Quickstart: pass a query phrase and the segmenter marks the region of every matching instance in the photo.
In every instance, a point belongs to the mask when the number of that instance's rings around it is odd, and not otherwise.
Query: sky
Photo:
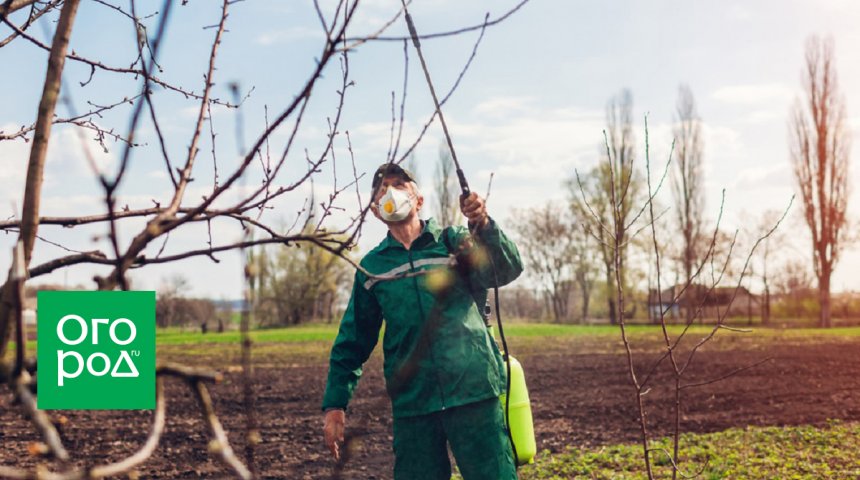
[[[833,38],[840,89],[845,98],[850,136],[860,146],[860,29],[860,3],[848,0],[796,1],[781,0],[702,2],[660,0],[603,2],[531,0],[506,20],[487,29],[470,68],[443,109],[459,159],[473,189],[483,195],[493,174],[488,209],[505,229],[513,210],[567,202],[565,181],[599,163],[607,102],[625,88],[633,92],[637,163],[644,170],[647,114],[651,165],[662,167],[669,155],[679,85],[691,87],[703,127],[707,217],[713,221],[719,213],[721,192],[725,188],[724,228],[746,228],[767,210],[785,210],[795,189],[789,154],[788,121],[794,103],[801,96],[804,49],[810,34]],[[231,81],[249,94],[240,111],[213,107],[212,126],[217,132],[215,148],[221,175],[237,162],[239,148],[257,137],[271,118],[291,101],[314,67],[324,40],[312,1],[247,0],[232,5],[217,60],[214,95],[227,100]],[[391,143],[392,97],[397,111],[404,92],[404,43],[368,42],[348,54],[350,86],[346,91],[334,163],[328,161],[314,180],[317,198],[348,182],[352,172],[345,134],[348,130],[361,192],[369,191],[369,175],[385,159]],[[71,126],[56,126],[50,141],[41,209],[44,216],[87,215],[105,211],[101,191],[84,154],[86,145],[103,171],[115,170],[121,147],[109,139],[103,147]],[[220,11],[219,2],[194,1],[173,7],[159,60],[163,78],[199,93]],[[9,133],[35,120],[48,54],[20,38],[0,49],[0,130]],[[69,48],[110,65],[128,66],[135,58],[134,24],[103,4],[82,0]],[[136,270],[131,275],[135,289],[158,289],[170,276],[181,275],[191,281],[190,295],[236,299],[242,294],[240,253],[218,254],[219,263],[203,258]],[[279,184],[287,184],[305,171],[305,154],[318,155],[336,106],[341,79],[341,59],[329,64],[315,90]],[[134,149],[128,178],[120,187],[118,204],[140,209],[166,200],[171,188],[150,122],[144,119],[136,136],[143,145]],[[517,5],[516,1],[416,1],[410,8],[419,32],[425,34],[480,24],[488,12],[493,20]],[[89,68],[69,61],[62,94],[80,112],[136,95],[141,80],[99,70],[88,84]],[[436,90],[447,93],[472,53],[478,31],[423,41],[422,46]],[[155,89],[153,93],[170,155],[177,160],[186,154],[199,105],[175,92]],[[3,218],[19,216],[30,142],[0,140],[0,214]],[[76,250],[105,249],[105,225],[76,229],[42,226],[33,261],[34,265],[69,253],[54,243]],[[434,109],[413,48],[410,44],[402,145],[411,144]],[[348,34],[357,37],[376,31],[401,8],[398,0],[363,0]],[[444,136],[435,123],[414,152],[419,179],[427,196]],[[784,258],[808,258],[808,244],[796,201],[777,249]],[[203,196],[213,188],[212,144],[206,123],[189,200]],[[860,290],[860,245],[849,246],[833,277],[834,291]],[[310,189],[303,188],[278,200],[265,215],[272,224],[292,225]],[[107,273],[104,268],[83,266],[58,271],[37,281],[93,287],[92,275]],[[165,247],[167,253],[205,247],[209,235],[202,226],[174,232]],[[354,193],[340,195],[336,205],[343,209],[327,220],[330,227],[344,225],[359,206]],[[98,122],[119,132],[127,132],[130,104],[106,113]],[[370,250],[384,236],[384,225],[371,218],[359,241],[359,252]],[[220,223],[211,228],[215,243],[235,242],[242,236],[236,224]],[[153,34],[161,2],[149,1],[136,6]],[[47,44],[56,14],[28,30]],[[130,220],[120,231],[120,242],[127,244],[144,223]],[[273,134],[270,149],[280,153],[288,136],[287,128]],[[860,185],[857,147],[851,154],[851,184]],[[16,235],[0,235],[0,252],[9,252]],[[400,18],[384,35],[401,36],[407,31]],[[241,188],[251,188],[260,177],[249,173]],[[322,11],[330,18],[334,1],[320,1]],[[58,105],[57,116],[69,116],[65,103]],[[2,254],[0,270],[9,267],[9,255]],[[856,220],[860,214],[852,198],[850,211]],[[162,245],[157,241],[146,253],[153,256]],[[25,12],[17,12],[12,21],[22,22]],[[242,139],[237,138],[236,125],[241,119]],[[668,187],[661,198],[669,205]],[[11,32],[4,24],[0,38]]]

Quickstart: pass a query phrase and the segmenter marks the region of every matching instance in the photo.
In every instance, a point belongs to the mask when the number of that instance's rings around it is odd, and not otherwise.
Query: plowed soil
[[[769,341],[767,345],[733,344],[698,351],[682,382],[707,384],[683,390],[681,430],[687,432],[710,432],[745,425],[823,424],[829,419],[860,421],[860,340],[836,340],[792,345]],[[348,415],[349,455],[345,462],[335,464],[322,443],[321,399],[327,367],[321,359],[277,366],[262,365],[255,372],[255,411],[262,441],[254,449],[254,467],[262,478],[309,479],[392,479],[391,421],[378,358],[374,357],[366,370]],[[640,430],[626,355],[616,345],[604,353],[586,348],[591,353],[577,353],[576,345],[551,341],[514,348],[526,371],[539,450],[558,451],[568,445],[585,446],[638,441]],[[182,381],[167,379],[168,419],[165,433],[155,454],[137,471],[142,478],[226,478],[231,473],[207,451],[208,434],[191,391]],[[129,454],[144,443],[152,412],[111,412],[63,411],[50,414],[61,423],[61,434],[77,465],[94,465]],[[13,402],[10,394],[4,392],[0,400],[0,465],[31,467],[40,460],[27,452],[38,437]],[[244,456],[244,413],[240,375],[228,368],[225,381],[210,388],[217,411],[239,456]],[[658,435],[671,432],[674,379],[668,362],[663,362],[649,382],[652,390],[644,396],[649,428]],[[637,376],[642,381],[657,354],[636,352]],[[716,383],[705,383],[751,366]],[[204,356],[199,364],[213,365]],[[53,469],[60,466],[55,462],[47,462]]]

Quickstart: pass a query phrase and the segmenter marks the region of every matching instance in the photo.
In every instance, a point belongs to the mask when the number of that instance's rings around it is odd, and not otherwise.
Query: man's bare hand
[[[324,431],[324,436],[326,445],[329,449],[336,460],[340,460],[340,447],[344,443],[345,413],[342,409],[332,409],[325,412]]]
[[[471,192],[467,197],[461,197],[460,203],[462,213],[467,217],[470,228],[480,229],[484,228],[488,223],[488,216],[484,199],[483,199],[474,192]]]

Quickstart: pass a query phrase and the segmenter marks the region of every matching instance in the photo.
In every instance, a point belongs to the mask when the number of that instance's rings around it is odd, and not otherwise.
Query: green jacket
[[[449,245],[454,252],[470,233],[465,227],[453,227],[444,230],[432,219],[425,221],[423,231],[408,251],[390,235],[362,259],[361,266],[373,275],[394,275],[432,270],[432,273],[381,281],[357,270],[350,299],[331,352],[328,378],[322,408],[346,408],[362,372],[362,368],[378,341],[383,319],[386,323],[383,341],[385,379],[395,418],[421,415],[497,396],[504,391],[505,369],[498,347],[490,336],[476,305],[473,293],[493,287],[497,277],[499,287],[513,281],[522,271],[522,263],[516,247],[492,220],[479,234],[481,247],[472,246],[468,253],[477,260],[465,278],[450,267]],[[487,255],[495,265],[495,274]]]

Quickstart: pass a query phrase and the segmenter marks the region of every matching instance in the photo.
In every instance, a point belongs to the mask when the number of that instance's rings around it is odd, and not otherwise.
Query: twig
[[[530,0],[522,0],[521,2],[502,15],[492,20],[486,20],[481,24],[449,31],[421,35],[417,37],[421,40],[454,36],[469,32],[486,28],[486,27],[495,25],[505,20],[522,8]],[[352,42],[383,41],[401,41],[411,39],[407,36],[370,36],[366,37],[348,38],[347,40]],[[393,23],[396,17],[388,23]]]
[[[13,382],[13,387],[15,395],[25,413],[31,420],[45,442],[49,450],[54,457],[62,461],[69,461],[69,456],[56,429],[47,416],[44,411],[38,408],[35,396],[32,393],[29,385],[32,380],[29,374],[26,370],[22,370],[17,378]]]
[[[55,9],[59,5],[62,0],[51,0],[45,7],[31,14],[23,25],[18,28],[22,31],[25,31],[39,18],[45,14]],[[18,32],[14,32],[0,42],[0,48],[5,46],[19,36]],[[0,5],[0,16],[4,16],[8,14],[8,12],[4,14],[2,11],[3,5]]]
[[[142,76],[146,73],[142,69],[115,67],[103,64],[103,63],[85,58],[72,53],[66,55],[65,58],[88,65],[93,73],[98,69],[115,73],[119,73],[128,74],[136,76]],[[149,75],[149,78],[152,83],[160,86],[170,91],[181,94],[185,98],[200,100],[203,96],[185,89],[171,84],[153,75]],[[25,32],[10,22],[7,18],[0,15],[0,21],[6,24],[19,35],[43,50],[49,51],[51,48]],[[216,104],[231,108],[235,108],[239,106],[221,100],[213,97],[210,101]]]
[[[90,477],[99,478],[113,476],[122,474],[131,470],[146,461],[154,452],[157,447],[165,426],[166,408],[166,399],[164,393],[163,379],[159,377],[156,380],[156,406],[152,425],[149,436],[143,446],[136,452],[132,455],[120,461],[102,466],[93,467],[90,473]]]
[[[680,385],[680,389],[684,389],[702,386],[712,384],[724,380],[744,371],[748,370],[763,364],[773,359],[775,357],[769,357],[757,362],[743,367],[737,368],[719,377],[705,381]]]
[[[673,469],[673,473],[676,472],[680,475],[685,478],[691,478],[689,479],[700,477],[709,464],[711,458],[707,458],[705,462],[697,473],[686,473],[682,472],[675,458],[666,449],[662,448],[652,448],[648,450],[654,452],[659,452],[665,454],[667,458],[670,462]]]
[[[208,381],[216,383],[223,381],[223,375],[218,372],[206,369],[193,367],[167,362],[161,362],[156,367],[156,375],[161,376],[165,375],[180,378],[190,382],[195,382]]]
[[[492,184],[494,176],[494,172],[491,172],[489,177],[486,196],[485,195],[484,201],[485,199],[485,203],[489,201],[488,200],[490,196]]]
[[[248,480],[252,479],[252,474],[244,464],[236,457],[223,428],[217,416],[214,411],[211,398],[204,383],[198,380],[190,383],[195,393],[202,411],[204,421],[207,423],[212,439],[209,444],[209,451],[214,454],[231,469],[234,474],[241,479]]]

